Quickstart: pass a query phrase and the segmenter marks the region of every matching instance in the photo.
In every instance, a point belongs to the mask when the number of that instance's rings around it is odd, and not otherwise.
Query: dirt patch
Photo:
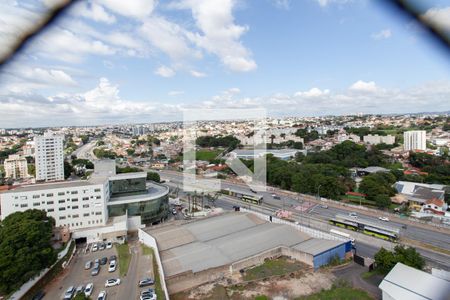
[[[323,270],[315,272],[307,271],[302,271],[281,276],[258,280],[258,281],[232,283],[230,279],[210,284],[206,284],[189,291],[172,295],[171,298],[176,300],[187,299],[213,299],[236,300],[254,299],[258,296],[265,295],[271,299],[275,298],[282,299],[291,299],[297,297],[311,294],[322,290],[331,288],[333,283],[336,278],[331,272]]]

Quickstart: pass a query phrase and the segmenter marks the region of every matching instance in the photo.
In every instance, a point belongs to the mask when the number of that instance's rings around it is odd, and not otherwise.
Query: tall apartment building
[[[64,163],[63,146],[64,136],[60,135],[55,135],[51,133],[46,133],[42,136],[38,136],[34,137],[35,149],[36,181],[55,181],[64,180]]]
[[[9,155],[9,156],[4,162],[4,167],[6,175],[7,178],[20,179],[29,177],[28,171],[27,160],[19,155]]]
[[[426,131],[422,130],[418,131],[408,131],[404,132],[404,150],[407,151],[421,150],[424,151],[426,150]]]

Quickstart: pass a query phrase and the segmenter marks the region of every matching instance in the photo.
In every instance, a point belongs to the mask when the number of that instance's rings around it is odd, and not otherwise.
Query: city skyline
[[[417,25],[374,1],[316,0],[298,2],[290,1],[243,1],[217,0],[205,7],[194,1],[172,1],[165,3],[135,0],[132,5],[121,7],[120,2],[108,0],[81,2],[54,26],[40,35],[0,73],[0,109],[3,113],[0,127],[40,127],[72,125],[76,126],[171,121],[181,120],[182,110],[196,108],[266,108],[272,117],[365,114],[412,113],[449,110],[450,78],[446,56]],[[7,1],[1,4],[0,20],[7,25],[0,29],[2,43],[8,45],[17,33],[31,25],[54,1]],[[448,33],[450,9],[444,1],[430,1],[428,7],[422,7],[423,17],[440,23]]]

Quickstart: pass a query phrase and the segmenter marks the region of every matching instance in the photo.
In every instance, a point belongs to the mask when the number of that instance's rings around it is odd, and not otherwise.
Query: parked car
[[[45,295],[46,294],[42,291],[38,291],[40,292],[36,293],[32,299],[33,300],[39,300],[43,299],[43,298]]]
[[[389,222],[389,218],[381,216],[380,215],[379,220],[383,221],[388,222]]]
[[[145,289],[141,291],[141,295],[150,293],[153,294],[155,293],[153,288],[149,288]]]
[[[277,194],[272,194],[272,197],[275,199],[280,200],[281,199],[280,196],[276,195]]]
[[[328,209],[328,206],[324,204],[323,204],[319,207],[326,209]]]
[[[101,291],[98,296],[97,299],[98,300],[106,300],[106,291]]]
[[[94,243],[92,247],[91,251],[94,252],[98,251],[98,247],[97,243]]]
[[[94,283],[88,283],[86,286],[85,290],[84,291],[86,297],[90,297],[92,293],[94,285],[92,284]]]
[[[99,266],[95,267],[95,265],[91,272],[91,275],[94,276],[98,275],[100,270],[100,267]]]
[[[112,255],[109,257],[109,261],[116,260],[117,260],[117,259],[116,255]]]
[[[64,295],[64,300],[68,300],[72,299],[73,295],[74,297],[75,292],[75,288],[74,286],[70,286],[66,291]]]
[[[99,248],[99,250],[105,250],[106,247],[105,243],[101,242],[103,243],[100,243]]]
[[[87,261],[84,268],[86,269],[84,270],[89,270],[92,266],[92,261]]]
[[[108,257],[102,257],[100,260],[100,265],[105,265],[106,264],[108,259],[106,258]]]
[[[175,215],[177,215],[177,211],[176,208],[173,208],[172,210],[172,214]]]
[[[141,294],[140,299],[141,300],[157,300],[157,297],[155,293],[144,293],[146,294]]]
[[[120,280],[119,278],[115,278],[111,279],[107,279],[105,283],[105,287],[110,287],[114,286],[119,285],[121,281]]]
[[[109,240],[106,244],[106,249],[111,249],[112,247],[112,242],[110,241]]]
[[[100,262],[100,258],[99,260],[98,258],[94,260],[94,264],[99,264]]]
[[[108,272],[114,272],[116,269],[117,265],[115,260],[111,260],[109,265]]]
[[[75,294],[79,294],[84,292],[84,287],[85,286],[81,285],[77,287],[76,290]]]
[[[140,280],[138,285],[140,286],[138,287],[142,287],[152,285],[154,284],[154,281],[150,278],[145,278],[141,280]]]

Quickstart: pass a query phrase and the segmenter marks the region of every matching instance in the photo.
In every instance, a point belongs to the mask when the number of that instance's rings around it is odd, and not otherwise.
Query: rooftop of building
[[[137,192],[132,192],[116,194],[110,198],[109,203],[114,204],[120,204],[129,202],[146,201],[159,198],[168,194],[169,190],[169,187],[160,184],[152,183],[153,182],[145,184],[147,188],[145,191]]]
[[[317,239],[299,231],[289,225],[277,224],[264,221],[249,213],[233,212],[180,225],[169,225],[154,229],[148,228],[147,230],[157,241],[165,273],[167,277],[173,276],[188,271],[197,272],[216,267],[227,265],[263,252],[283,246],[288,247],[314,255],[319,254],[340,245],[344,242]]]
[[[77,180],[75,181],[66,181],[47,183],[40,183],[27,185],[17,186],[17,187],[10,190],[3,192],[6,193],[26,192],[33,191],[37,191],[50,189],[54,189],[71,188],[84,186],[89,185],[93,185],[95,184],[88,182],[90,181],[82,180]]]
[[[397,263],[393,269],[388,273],[379,286],[381,290],[387,293],[393,299],[423,299],[446,300],[450,294],[450,282],[427,273],[405,265],[401,263]]]

